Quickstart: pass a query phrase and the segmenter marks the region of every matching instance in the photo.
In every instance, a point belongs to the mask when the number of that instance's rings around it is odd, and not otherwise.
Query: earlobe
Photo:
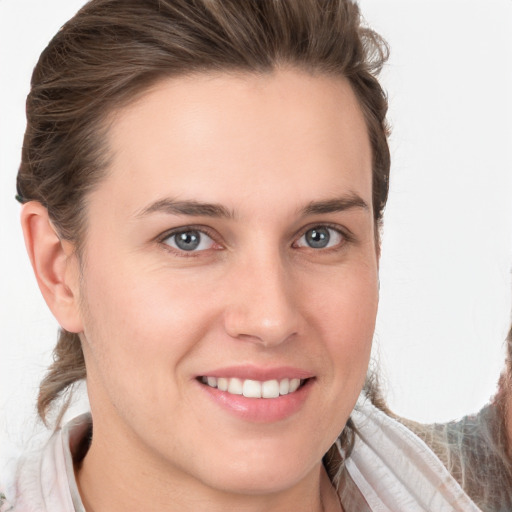
[[[83,330],[79,306],[79,265],[71,243],[61,240],[53,226],[49,218],[47,209],[38,202],[32,201],[23,205],[21,215],[21,221],[26,248],[41,292],[48,306],[59,323],[66,331],[79,333]]]

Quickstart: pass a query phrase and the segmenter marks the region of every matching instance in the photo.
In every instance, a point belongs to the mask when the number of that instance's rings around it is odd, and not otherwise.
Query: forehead
[[[316,200],[334,196],[338,193],[354,192],[368,199],[371,195],[371,150],[364,117],[348,81],[342,78],[323,75],[313,75],[297,70],[282,70],[267,74],[205,74],[168,79],[160,82],[129,106],[117,112],[112,118],[108,135],[108,144],[112,157],[109,175],[99,188],[107,189],[136,209],[146,200],[169,196],[222,203],[232,208],[246,204],[248,200],[273,201],[285,192],[295,197],[297,202],[308,202],[311,194],[321,195]]]

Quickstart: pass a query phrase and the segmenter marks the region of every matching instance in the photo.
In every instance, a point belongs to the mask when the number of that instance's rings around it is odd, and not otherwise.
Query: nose
[[[293,278],[279,259],[268,257],[266,261],[248,261],[241,263],[240,268],[232,277],[230,296],[224,314],[224,323],[226,332],[233,338],[259,344],[268,347],[276,346],[292,338],[299,333],[300,325],[300,314],[297,305],[297,297],[294,291]]]

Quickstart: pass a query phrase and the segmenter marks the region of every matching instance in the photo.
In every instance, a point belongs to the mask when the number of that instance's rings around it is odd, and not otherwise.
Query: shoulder
[[[8,512],[16,510],[22,510],[25,512],[39,512],[45,510],[41,497],[41,457],[43,448],[27,451],[23,451],[11,443],[2,438],[2,446],[0,464],[0,512]]]
[[[16,480],[21,457],[21,452],[16,445],[9,440],[6,435],[0,434],[1,457],[0,458],[0,512],[6,512],[12,510],[14,502],[16,490]]]
[[[437,512],[458,510],[470,512],[479,510],[459,485],[436,455],[423,440],[403,424],[371,404],[369,400],[364,398],[359,400],[352,415],[355,435],[354,449],[346,461],[346,468],[370,505],[370,500],[375,504],[369,508],[378,510],[382,503],[392,505],[392,509],[397,511],[414,510],[436,510]]]
[[[0,512],[7,512],[13,510],[27,512],[67,512],[71,510],[84,511],[80,498],[74,476],[73,458],[76,450],[81,449],[83,438],[88,435],[91,427],[91,420],[90,415],[84,414],[72,420],[61,429],[56,430],[38,449],[25,452],[13,451],[9,457],[4,457],[4,450],[2,454],[0,480],[1,505]]]
[[[445,423],[422,424],[403,419],[399,420],[425,441],[439,457],[452,475],[483,511],[512,510],[512,463],[507,455],[506,439],[504,417],[498,403],[492,403],[485,406],[479,413],[466,416],[459,420]]]

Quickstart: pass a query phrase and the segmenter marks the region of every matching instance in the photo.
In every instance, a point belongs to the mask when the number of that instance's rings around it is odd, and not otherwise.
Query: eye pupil
[[[185,251],[191,251],[195,249],[199,246],[201,239],[201,234],[197,231],[188,231],[180,233],[175,235],[175,240],[176,246]]]
[[[330,239],[330,234],[328,229],[324,227],[320,227],[318,228],[314,228],[307,231],[305,235],[305,238],[308,245],[313,248],[322,248],[326,247],[329,243]]]

